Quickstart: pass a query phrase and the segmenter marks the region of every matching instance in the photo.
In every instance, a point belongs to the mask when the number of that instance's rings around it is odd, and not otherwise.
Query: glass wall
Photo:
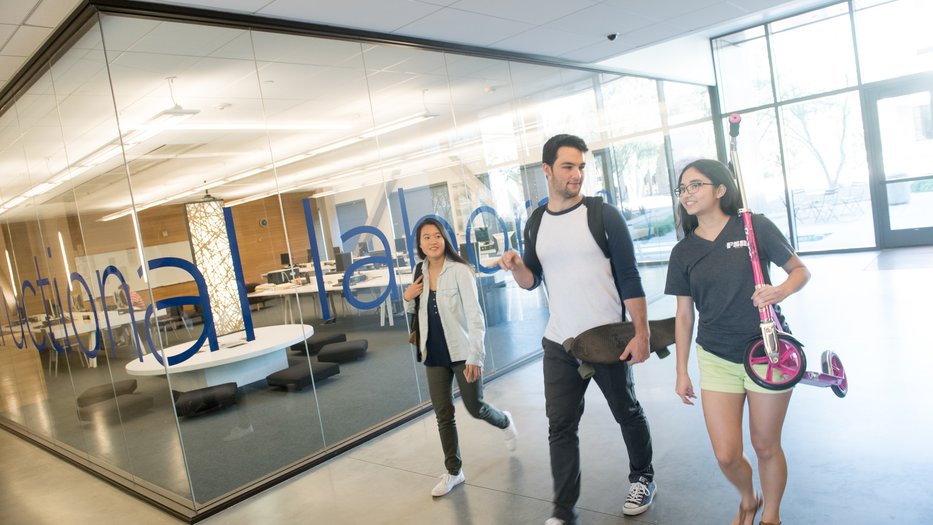
[[[544,290],[524,291],[492,263],[507,250],[521,250],[521,231],[530,211],[548,196],[539,151],[549,136],[567,131],[582,136],[591,147],[585,193],[602,196],[623,212],[636,243],[649,296],[662,294],[663,265],[674,242],[672,183],[676,168],[695,157],[716,155],[707,87],[433,51],[407,46],[101,14],[51,60],[1,116],[0,230],[5,250],[0,368],[0,423],[42,440],[183,515],[228,501],[259,481],[282,476],[426,406],[428,396],[422,370],[407,342],[408,325],[401,295],[411,280],[417,252],[412,233],[425,215],[443,219],[460,252],[474,264],[487,326],[485,374],[494,375],[538,354],[548,311]]]
[[[933,70],[930,49],[931,37],[922,22],[929,18],[929,3],[910,0],[869,0],[841,3],[715,39],[713,45],[722,114],[743,113],[743,125],[737,146],[752,209],[770,216],[803,252],[876,247],[878,216],[887,211],[873,210],[870,174],[863,116],[865,84]]]

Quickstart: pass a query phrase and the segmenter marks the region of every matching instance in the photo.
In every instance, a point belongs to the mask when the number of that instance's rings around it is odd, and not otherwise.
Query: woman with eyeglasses
[[[433,218],[425,218],[416,229],[417,254],[422,260],[422,273],[404,293],[407,311],[415,313],[414,300],[419,297],[418,318],[420,342],[417,359],[424,362],[431,401],[435,413],[447,471],[431,491],[433,497],[443,496],[465,481],[459,447],[452,390],[455,377],[460,389],[461,399],[470,415],[503,430],[507,450],[516,450],[518,433],[511,414],[484,401],[482,374],[485,352],[484,342],[485,322],[479,301],[475,277],[469,263],[456,253],[441,222]]]
[[[672,250],[665,289],[666,294],[676,296],[676,393],[686,405],[692,405],[696,395],[687,368],[696,311],[699,317],[696,344],[702,406],[709,437],[721,471],[737,489],[741,497],[738,514],[732,525],[753,525],[758,511],[762,507],[761,525],[780,525],[780,505],[787,479],[787,466],[781,443],[781,432],[793,389],[774,391],[757,386],[747,375],[743,363],[747,343],[760,335],[758,307],[775,305],[804,286],[810,278],[810,273],[779,229],[763,215],[752,215],[765,282],[771,283],[768,272],[771,261],[782,267],[788,276],[782,283],[755,288],[743,223],[737,214],[741,201],[733,175],[727,166],[716,160],[701,159],[688,164],[681,173],[676,192],[679,198],[679,223],[685,236]],[[748,403],[750,436],[758,461],[761,494],[755,492],[752,467],[743,450],[743,413],[746,399]]]

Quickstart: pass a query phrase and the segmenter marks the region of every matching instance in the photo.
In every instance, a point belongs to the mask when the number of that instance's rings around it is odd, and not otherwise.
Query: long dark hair
[[[710,159],[700,159],[687,164],[680,173],[678,180],[678,185],[683,184],[683,176],[685,172],[692,168],[708,178],[715,185],[714,189],[720,186],[724,186],[726,191],[719,202],[720,208],[726,215],[736,216],[741,204],[741,200],[734,176],[730,168],[718,160]],[[685,236],[698,227],[698,220],[695,216],[689,215],[678,199],[678,222]]]
[[[444,241],[444,252],[446,257],[460,263],[470,266],[470,263],[463,258],[454,249],[451,241],[446,230],[439,220],[431,217],[426,217],[417,227],[415,236],[416,242],[416,247],[418,255],[421,260],[425,260],[426,256],[420,245],[420,240],[422,229],[427,225],[432,225],[436,227],[441,234]]]

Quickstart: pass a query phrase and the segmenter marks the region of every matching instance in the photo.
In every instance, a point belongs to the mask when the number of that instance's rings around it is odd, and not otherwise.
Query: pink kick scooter
[[[801,343],[788,333],[784,332],[773,306],[759,308],[761,336],[750,343],[745,355],[744,366],[751,379],[761,387],[772,390],[788,389],[800,382],[817,387],[828,387],[840,398],[845,397],[848,391],[847,378],[840,358],[832,351],[824,351],[821,357],[822,373],[806,371],[806,357]],[[741,198],[741,208],[738,212],[743,221],[756,289],[765,285],[752,222],[752,212],[748,207],[736,146],[741,116],[736,113],[729,116],[730,130],[730,157]]]

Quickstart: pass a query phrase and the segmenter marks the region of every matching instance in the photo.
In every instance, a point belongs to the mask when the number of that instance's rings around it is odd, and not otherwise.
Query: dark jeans
[[[584,395],[590,380],[581,378],[577,371],[578,363],[561,345],[544,338],[541,343],[544,349],[543,372],[545,387],[546,411],[549,423],[550,460],[554,487],[554,505],[553,516],[561,519],[570,524],[576,523],[575,505],[580,495],[580,457],[578,433],[579,422],[584,411]],[[635,482],[642,476],[653,479],[651,438],[647,420],[635,395],[631,367],[624,363],[609,365],[594,364],[595,373],[593,377],[607,401],[615,420],[619,423],[629,458],[629,482]]]
[[[462,465],[459,448],[452,391],[453,378],[456,377],[460,390],[462,400],[467,410],[472,417],[482,420],[500,429],[506,428],[509,423],[507,416],[493,406],[483,400],[482,379],[469,384],[464,376],[465,364],[460,364],[453,367],[444,367],[426,366],[426,371],[429,391],[438,426],[443,451],[445,458],[445,466],[449,474],[455,475],[460,472]]]

